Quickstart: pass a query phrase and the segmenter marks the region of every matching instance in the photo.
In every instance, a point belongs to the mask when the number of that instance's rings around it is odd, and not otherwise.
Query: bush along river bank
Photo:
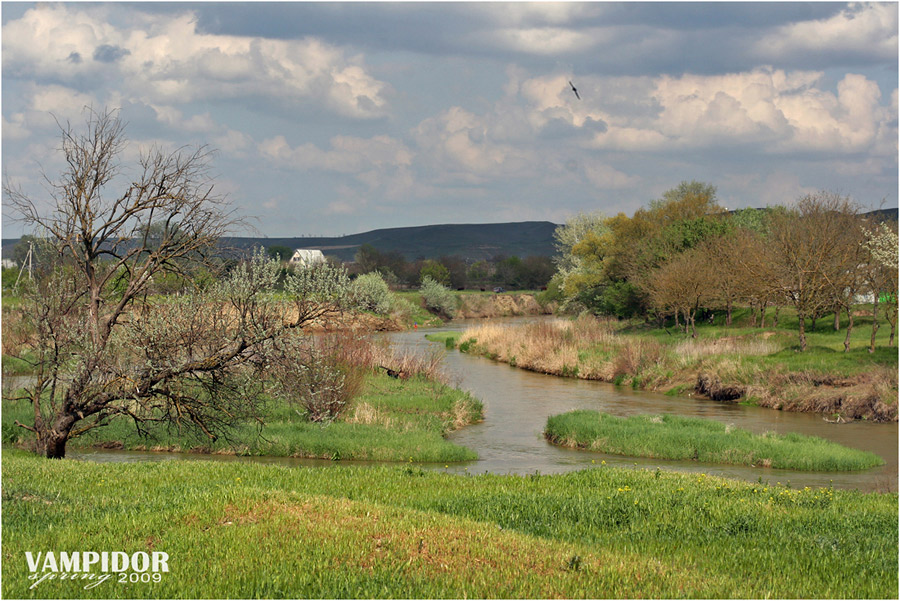
[[[483,356],[520,368],[551,375],[604,381],[633,388],[747,404],[783,410],[817,412],[834,421],[861,419],[886,422],[898,420],[897,347],[888,345],[887,334],[876,339],[880,343],[872,354],[865,349],[868,333],[858,326],[849,352],[843,352],[844,333],[821,327],[809,333],[809,348],[803,353],[797,349],[788,310],[782,310],[781,329],[772,328],[697,326],[698,338],[690,338],[661,329],[621,324],[584,315],[574,319],[553,319],[513,325],[484,323],[462,331],[436,334],[429,337],[461,351]],[[736,325],[745,316],[736,310]]]
[[[636,597],[667,598],[895,598],[897,594],[898,495],[827,489],[791,489],[690,474],[605,467],[549,476],[457,475],[401,466],[300,469],[250,463],[166,462],[110,464],[38,458],[22,451],[6,450],[2,466],[4,547],[2,591],[6,598],[446,598],[617,598]],[[169,570],[153,582],[122,582],[117,576],[86,590],[83,581],[48,579],[36,584],[24,553],[60,549],[106,549],[134,553],[166,552]]]
[[[247,419],[234,425],[226,436],[212,440],[188,434],[175,427],[157,427],[139,433],[131,419],[122,416],[69,441],[72,449],[112,449],[378,461],[452,462],[477,460],[477,453],[444,439],[449,432],[484,419],[482,404],[470,395],[449,385],[448,378],[441,369],[441,353],[396,352],[384,344],[378,344],[368,337],[333,334],[310,337],[324,356],[330,356],[325,368],[317,372],[276,374],[272,383],[272,395],[259,419]],[[35,411],[26,400],[3,399],[3,443],[28,448],[34,439],[31,433],[15,425],[16,420],[25,424]],[[295,401],[298,396],[320,399],[334,413],[325,417],[315,414],[318,407],[309,407]],[[338,388],[341,392],[326,400],[325,394]],[[292,389],[277,386],[279,379],[285,380]]]

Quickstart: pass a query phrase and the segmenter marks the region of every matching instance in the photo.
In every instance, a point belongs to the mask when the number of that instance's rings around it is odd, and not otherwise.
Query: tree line
[[[621,213],[610,218],[600,213],[580,214],[556,230],[557,268],[552,284],[567,305],[621,318],[641,317],[663,324],[669,319],[695,337],[698,315],[714,311],[723,313],[726,327],[731,325],[734,306],[749,306],[753,311],[753,321],[764,327],[766,307],[774,307],[776,324],[780,307],[792,306],[797,312],[799,348],[807,348],[807,323],[814,327],[817,320],[833,313],[835,330],[839,328],[841,315],[846,315],[848,323],[844,347],[849,350],[855,314],[865,305],[871,313],[873,323],[869,351],[873,352],[881,312],[891,327],[890,343],[894,344],[897,320],[897,223],[885,223],[863,213],[859,204],[847,196],[824,191],[806,195],[792,205],[729,211],[718,204],[714,185],[693,181],[683,182],[629,217]]]
[[[550,257],[538,256],[519,257],[498,255],[488,260],[471,261],[458,256],[444,256],[434,259],[420,258],[410,262],[398,251],[382,251],[366,243],[360,247],[355,256],[355,265],[348,267],[351,274],[379,273],[392,288],[408,288],[417,287],[427,278],[452,289],[471,289],[501,287],[522,290],[532,290],[545,287],[556,270]]]

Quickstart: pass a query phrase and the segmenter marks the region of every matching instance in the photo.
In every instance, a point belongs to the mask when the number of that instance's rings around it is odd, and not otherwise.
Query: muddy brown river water
[[[457,385],[485,403],[485,421],[450,434],[450,440],[477,451],[479,461],[430,467],[454,473],[555,473],[587,468],[606,461],[607,465],[695,472],[753,481],[788,484],[793,487],[820,486],[866,490],[898,491],[898,424],[855,422],[847,424],[830,424],[817,414],[792,413],[685,397],[674,397],[601,383],[537,374],[479,357],[448,350],[444,362]],[[542,435],[547,417],[574,409],[594,409],[622,416],[644,413],[660,414],[667,413],[713,419],[756,432],[794,432],[822,437],[849,446],[873,452],[884,458],[885,466],[854,472],[805,472],[758,467],[725,466],[685,461],[634,458],[561,448],[548,444]],[[69,456],[100,461],[132,461],[178,459],[245,461],[311,466],[334,465],[329,461],[266,457],[244,458],[224,456],[108,451],[78,452],[72,449]],[[470,324],[462,320],[442,328],[388,334],[394,344],[426,350],[438,345],[424,339],[425,333],[463,330]]]

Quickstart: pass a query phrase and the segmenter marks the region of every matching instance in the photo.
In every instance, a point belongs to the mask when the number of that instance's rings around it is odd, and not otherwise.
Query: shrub
[[[349,360],[345,346],[339,338],[332,336],[305,336],[297,335],[280,342],[278,352],[270,365],[270,373],[280,393],[288,402],[299,406],[298,413],[302,413],[310,422],[331,422],[344,413],[361,390],[367,368]]]
[[[423,279],[420,292],[428,309],[433,311],[444,317],[451,318],[455,315],[457,307],[456,298],[451,291],[430,277],[426,276]]]
[[[358,308],[368,311],[372,311],[378,314],[390,314],[393,304],[393,299],[388,285],[380,274],[376,272],[361,275],[350,284],[350,293],[352,301]]]

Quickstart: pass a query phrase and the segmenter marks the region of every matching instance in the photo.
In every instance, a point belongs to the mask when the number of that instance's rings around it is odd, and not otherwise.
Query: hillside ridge
[[[470,260],[490,259],[497,256],[552,256],[555,252],[553,234],[558,225],[548,221],[523,221],[480,224],[438,224],[378,229],[344,236],[298,237],[229,237],[222,240],[223,247],[246,249],[260,246],[267,247],[275,245],[322,250],[324,254],[336,257],[344,261],[352,261],[360,246],[368,244],[383,252],[398,252],[409,260],[455,255]],[[873,210],[864,215],[873,215],[882,220],[898,220],[898,208]],[[19,238],[2,239],[2,258],[12,258],[13,247]]]

